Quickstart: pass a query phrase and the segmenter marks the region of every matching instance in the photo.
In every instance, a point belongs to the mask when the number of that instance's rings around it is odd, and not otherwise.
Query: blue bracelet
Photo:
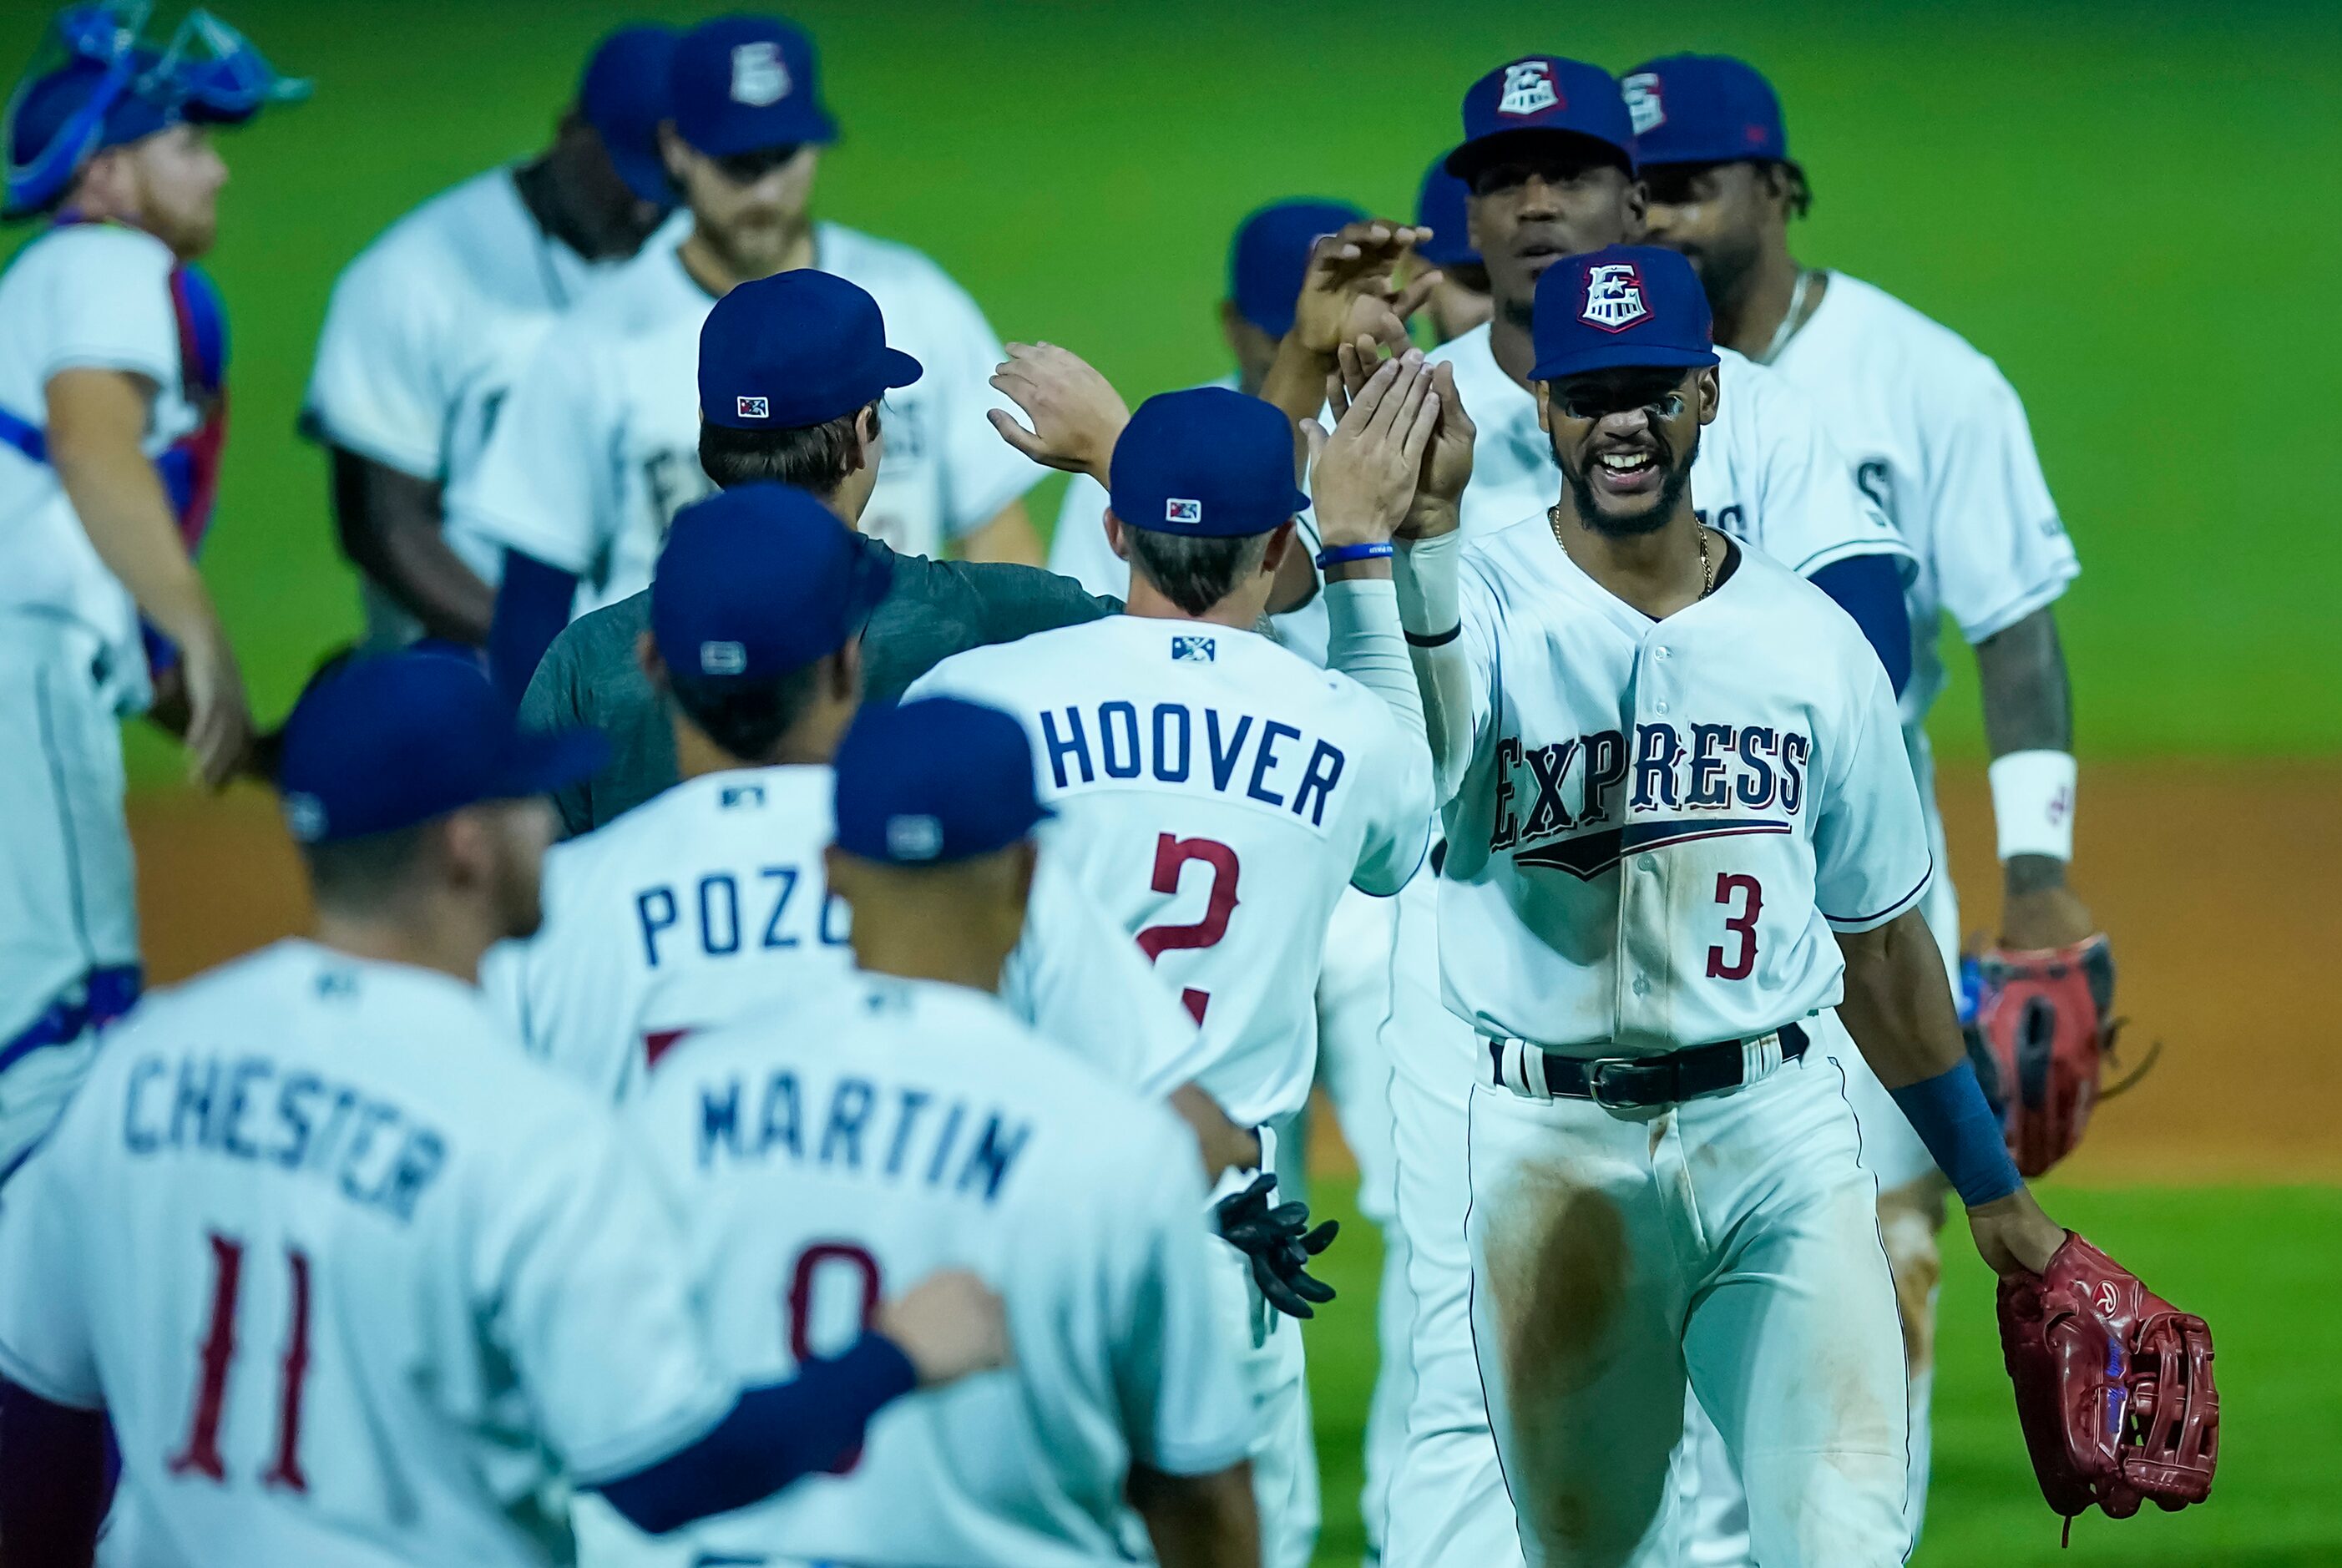
[[[1985,1096],[1972,1064],[1964,1060],[1957,1067],[1929,1078],[1889,1092],[1968,1208],[2013,1194],[2022,1184],[1999,1124]]]
[[[1396,553],[1395,546],[1389,543],[1364,543],[1327,547],[1316,556],[1316,564],[1322,569],[1339,564],[1366,560],[1393,558]]]

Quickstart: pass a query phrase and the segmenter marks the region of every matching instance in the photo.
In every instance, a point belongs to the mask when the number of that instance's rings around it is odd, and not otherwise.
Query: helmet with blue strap
[[[5,184],[0,215],[17,217],[47,211],[64,196],[88,159],[108,147],[129,145],[177,124],[241,125],[269,104],[306,98],[311,84],[280,75],[240,33],[205,10],[190,12],[161,49],[139,42],[150,8],[142,4],[70,5],[59,13],[49,34],[52,51],[64,58],[45,69],[38,60],[9,97],[5,118]]]

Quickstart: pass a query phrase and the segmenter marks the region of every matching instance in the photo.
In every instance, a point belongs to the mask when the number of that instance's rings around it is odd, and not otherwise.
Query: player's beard
[[[1555,452],[1578,516],[1590,530],[1613,537],[1634,537],[1654,533],[1664,527],[1682,502],[1700,444],[1697,425],[1688,444],[1676,460],[1665,435],[1654,433],[1651,437],[1656,459],[1666,473],[1655,503],[1648,510],[1626,516],[1608,513],[1599,507],[1587,468],[1573,469]]]

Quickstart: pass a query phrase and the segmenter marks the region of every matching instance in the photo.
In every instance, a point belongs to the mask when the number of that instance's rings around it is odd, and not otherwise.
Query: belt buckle
[[[1637,1108],[1637,1103],[1629,1101],[1612,1101],[1605,1097],[1604,1084],[1606,1070],[1616,1068],[1628,1071],[1641,1064],[1635,1060],[1627,1058],[1603,1058],[1592,1060],[1586,1064],[1587,1097],[1596,1107],[1612,1110],[1623,1110]]]

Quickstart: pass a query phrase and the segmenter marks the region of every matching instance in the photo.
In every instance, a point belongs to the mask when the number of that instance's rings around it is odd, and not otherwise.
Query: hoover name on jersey
[[[1638,723],[1631,734],[1608,729],[1549,743],[1507,734],[1496,745],[1496,796],[1488,846],[1491,854],[1510,854],[1517,866],[1557,869],[1586,881],[1618,865],[1628,855],[1703,838],[1789,834],[1804,802],[1812,744],[1807,734],[1770,724]]]

